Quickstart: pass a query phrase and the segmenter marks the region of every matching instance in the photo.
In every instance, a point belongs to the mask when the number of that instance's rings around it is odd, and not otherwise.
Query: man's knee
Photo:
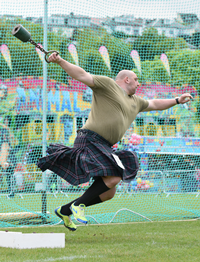
[[[115,195],[116,191],[116,187],[113,187],[113,188],[107,191],[100,195],[100,200],[101,198],[102,202],[112,199]]]
[[[109,176],[107,177],[102,177],[103,180],[107,187],[112,188],[114,187],[121,181],[121,177],[113,176]]]
[[[108,191],[107,190],[108,194],[107,196],[108,200],[112,199],[115,195],[116,191],[116,186],[114,187]]]

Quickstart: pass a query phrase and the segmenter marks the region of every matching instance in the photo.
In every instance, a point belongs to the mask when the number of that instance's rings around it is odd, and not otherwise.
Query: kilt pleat
[[[123,150],[114,152],[111,144],[95,132],[88,130],[81,130],[78,134],[75,140],[73,147],[68,147],[64,145],[60,144],[50,144],[47,150],[47,156],[40,158],[37,164],[38,166],[43,172],[48,169],[52,171],[61,177],[68,182],[73,185],[77,185],[88,182],[92,178],[103,176],[120,176],[124,182],[128,182],[133,180],[136,175],[139,168],[138,159],[136,154],[132,152]],[[119,167],[112,155],[113,153],[119,157],[125,168],[126,169]]]

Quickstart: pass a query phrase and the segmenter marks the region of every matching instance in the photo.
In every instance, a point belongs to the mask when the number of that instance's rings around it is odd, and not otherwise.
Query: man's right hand
[[[53,53],[49,56],[48,61],[51,62],[59,64],[61,62],[62,58],[55,52]]]

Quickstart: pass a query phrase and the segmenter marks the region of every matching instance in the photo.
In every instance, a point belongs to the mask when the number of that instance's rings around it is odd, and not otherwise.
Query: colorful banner
[[[1,50],[2,55],[7,63],[11,71],[12,71],[12,66],[10,52],[8,46],[6,44],[2,44],[0,48],[0,52]]]
[[[104,61],[109,69],[110,70],[111,70],[110,61],[109,54],[107,48],[105,46],[101,46],[99,49],[99,51]]]
[[[37,53],[38,53],[40,59],[43,63],[44,56],[44,53],[38,48],[37,47],[35,48]],[[44,47],[40,44],[38,44],[39,46],[43,48]]]
[[[160,58],[164,66],[170,77],[171,77],[170,69],[169,64],[168,58],[167,58],[166,54],[162,53],[164,54],[161,54]]]
[[[79,66],[78,55],[76,47],[74,44],[69,44],[68,49],[68,50],[70,53],[75,62],[76,65]]]
[[[175,137],[158,137],[146,136],[142,136],[141,142],[139,146],[139,152],[152,153],[175,153],[177,154],[181,153],[185,153],[200,154],[200,138],[186,137],[179,138]]]
[[[136,50],[132,50],[130,54],[130,55],[132,58],[135,64],[135,65],[140,73],[141,76],[142,73],[141,68],[141,64],[139,55],[137,51]]]

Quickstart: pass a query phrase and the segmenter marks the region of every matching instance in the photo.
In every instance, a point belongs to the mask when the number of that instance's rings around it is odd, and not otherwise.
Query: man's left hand
[[[189,101],[194,99],[193,98],[189,93],[185,93],[181,95],[178,99],[179,103],[182,104],[189,102]]]

